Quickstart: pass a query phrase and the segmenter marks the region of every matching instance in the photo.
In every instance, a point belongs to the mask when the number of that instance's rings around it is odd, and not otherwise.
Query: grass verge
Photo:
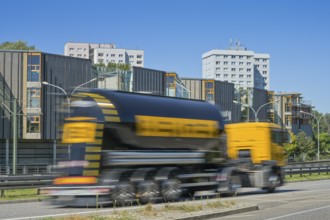
[[[187,203],[169,203],[156,205],[152,204],[148,204],[144,206],[138,207],[136,209],[126,210],[115,210],[110,214],[100,216],[96,215],[88,216],[83,216],[77,215],[65,217],[55,218],[48,218],[43,220],[103,220],[143,220],[174,219],[178,217],[186,217],[190,215],[197,214],[204,214],[207,212],[213,212],[221,210],[221,209],[230,208],[237,206],[236,201],[221,201],[218,197],[218,199],[205,200],[195,201],[191,201]]]
[[[312,175],[308,174],[301,174],[303,175],[298,174],[292,175],[290,178],[290,175],[286,175],[285,180],[287,182],[291,182],[308,181],[319,180],[326,179],[330,179],[330,174],[324,173],[319,173],[321,174],[315,173],[310,174]]]

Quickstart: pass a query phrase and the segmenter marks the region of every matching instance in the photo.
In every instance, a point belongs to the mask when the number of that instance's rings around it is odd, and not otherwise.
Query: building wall
[[[190,98],[193,99],[202,100],[202,81],[201,79],[185,78],[181,78],[182,82],[183,82],[190,92]]]
[[[162,71],[144,68],[138,67],[133,67],[133,82],[132,91],[135,92],[145,92],[160,95],[166,95],[166,72]]]
[[[124,64],[130,64],[131,66],[144,67],[144,50],[133,50],[116,48],[116,45],[112,44],[90,43],[76,43],[70,42],[65,44],[64,51],[64,55],[67,56],[83,58],[92,60],[94,64],[98,64],[103,63],[106,65],[109,63]]]
[[[90,80],[94,77],[91,72],[91,61],[86,59],[82,59],[39,52],[13,51],[0,51],[0,101],[8,105],[11,111],[13,110],[12,100],[17,99],[18,125],[18,139],[58,139],[58,124],[62,119],[65,116],[59,112],[64,110],[59,108],[64,100],[66,102],[63,96],[63,92],[53,87],[41,85],[43,80],[62,88],[69,94],[71,90],[77,86]],[[0,109],[0,139],[7,139],[12,137],[11,117],[7,117],[3,118],[3,116],[9,116],[9,112],[1,104]],[[93,86],[91,84],[86,86]]]
[[[235,99],[235,91],[234,84],[226,82],[222,82],[217,80],[207,79],[182,78],[182,81],[190,92],[191,99],[205,100],[210,102],[218,106],[224,118],[228,122],[238,122],[240,118],[240,114],[239,109],[236,105],[233,104],[233,100]]]
[[[202,55],[202,64],[203,78],[209,78],[223,81],[233,83],[243,88],[254,87],[262,89],[269,89],[269,62],[270,56],[267,54],[259,54],[249,51],[244,48],[237,49],[217,50],[212,50],[207,52]]]
[[[305,103],[300,93],[278,93],[270,92],[268,95],[273,96],[273,100],[280,100],[277,102],[275,102],[273,112],[271,115],[271,120],[272,118],[274,123],[282,124],[287,130],[291,131],[295,134],[297,134],[301,131],[303,131],[309,136],[313,136],[311,122],[312,116],[307,115],[300,112],[301,111],[307,112],[311,112],[312,108],[311,104]]]
[[[67,93],[69,95],[74,88],[90,80],[95,77],[91,71],[91,61],[89,60],[50,54],[43,54],[42,58],[43,62],[42,73],[42,80],[54,85],[56,85],[64,89]],[[63,118],[67,117],[68,109],[67,100],[63,92],[58,89],[51,86],[42,85],[42,104],[43,120],[41,121],[42,125],[42,139],[56,139],[60,138],[59,135],[58,124],[62,122]],[[88,87],[96,87],[96,83],[91,83],[85,86]],[[61,104],[65,102],[65,106]]]
[[[23,98],[26,94],[26,92],[23,88],[23,55],[21,52],[9,51],[0,51],[0,139],[5,139],[12,138],[12,116],[2,103],[2,102],[13,112],[13,100],[16,99],[16,101],[18,112],[22,110],[23,104],[22,105]],[[22,136],[22,122],[23,116],[19,116],[18,119],[18,137],[21,138]]]
[[[70,43],[66,43],[64,47],[64,55],[67,56],[76,57],[80,58],[89,59],[90,57],[90,45],[87,43],[74,43],[68,42]]]

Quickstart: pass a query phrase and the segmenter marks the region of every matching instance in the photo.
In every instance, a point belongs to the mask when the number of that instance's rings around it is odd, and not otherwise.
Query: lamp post
[[[317,147],[317,158],[318,162],[320,158],[319,159],[320,154],[319,147],[319,136],[320,132],[319,131],[319,126],[321,118],[325,115],[323,115],[319,118],[318,119],[315,115],[308,112],[302,111],[300,111],[300,113],[305,114],[312,116],[316,119],[317,123],[318,136],[317,140],[318,138]]]
[[[239,102],[235,100],[233,100],[233,103],[243,105],[241,106],[249,107],[254,112],[255,120],[257,123],[258,121],[258,114],[261,108],[265,107],[265,106],[276,102],[280,100],[279,99],[272,101],[264,104],[260,106],[257,110],[256,112],[255,110],[252,106],[245,104]]]
[[[68,113],[70,116],[70,98],[66,91],[62,88],[58,86],[51,84],[45,81],[41,82],[45,85],[51,86],[56,88],[62,91],[65,95],[67,99],[68,105]],[[96,78],[94,78],[74,88],[70,95],[70,96],[74,94],[75,91],[79,88],[96,80],[98,79]]]
[[[68,115],[70,118],[70,97],[64,89],[60,87],[49,83],[45,81],[41,82],[45,85],[54,87],[62,91],[65,95],[67,99],[68,105]],[[96,78],[94,78],[90,80],[80,85],[79,85],[73,89],[73,91],[69,94],[72,95],[73,95],[76,90],[81,87],[98,79]],[[68,150],[69,160],[71,157],[71,145],[68,146]],[[55,149],[55,147],[53,148]],[[55,150],[53,151],[55,152]],[[54,160],[55,162],[55,159]]]

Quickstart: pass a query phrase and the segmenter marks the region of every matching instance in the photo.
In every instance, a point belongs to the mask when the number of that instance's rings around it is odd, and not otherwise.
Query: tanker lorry
[[[45,188],[44,192],[53,197],[52,203],[57,205],[80,206],[96,206],[100,204],[115,203],[121,205],[134,201],[145,203],[161,198],[167,201],[179,199],[184,195],[193,195],[198,191],[212,190],[217,193],[226,194],[233,194],[238,187],[255,185],[272,191],[277,186],[282,184],[282,177],[281,164],[274,160],[273,152],[270,150],[261,155],[255,153],[256,148],[250,148],[243,142],[244,146],[226,144],[225,126],[219,110],[212,104],[204,101],[176,98],[109,90],[95,89],[91,89],[77,93],[71,98],[70,117],[66,118],[63,126],[62,143],[70,145],[70,158],[65,161],[60,161],[57,166],[62,175],[54,179],[53,186]],[[237,142],[234,130],[229,128],[230,137]],[[264,147],[272,148],[272,142],[265,143]],[[271,131],[271,127],[265,123],[260,127],[264,127]],[[246,167],[247,159],[252,159],[248,167]],[[233,149],[227,149],[227,145]]]

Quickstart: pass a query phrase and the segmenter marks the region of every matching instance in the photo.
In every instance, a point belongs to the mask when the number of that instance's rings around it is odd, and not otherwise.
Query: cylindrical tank
[[[212,148],[217,144],[219,135],[223,132],[224,126],[220,111],[212,104],[205,101],[159,96],[146,94],[134,93],[110,90],[92,89],[78,93],[73,99],[71,113],[71,117],[79,116],[90,117],[94,117],[104,121],[104,130],[103,145],[108,149],[151,149],[204,150],[208,150]]]

